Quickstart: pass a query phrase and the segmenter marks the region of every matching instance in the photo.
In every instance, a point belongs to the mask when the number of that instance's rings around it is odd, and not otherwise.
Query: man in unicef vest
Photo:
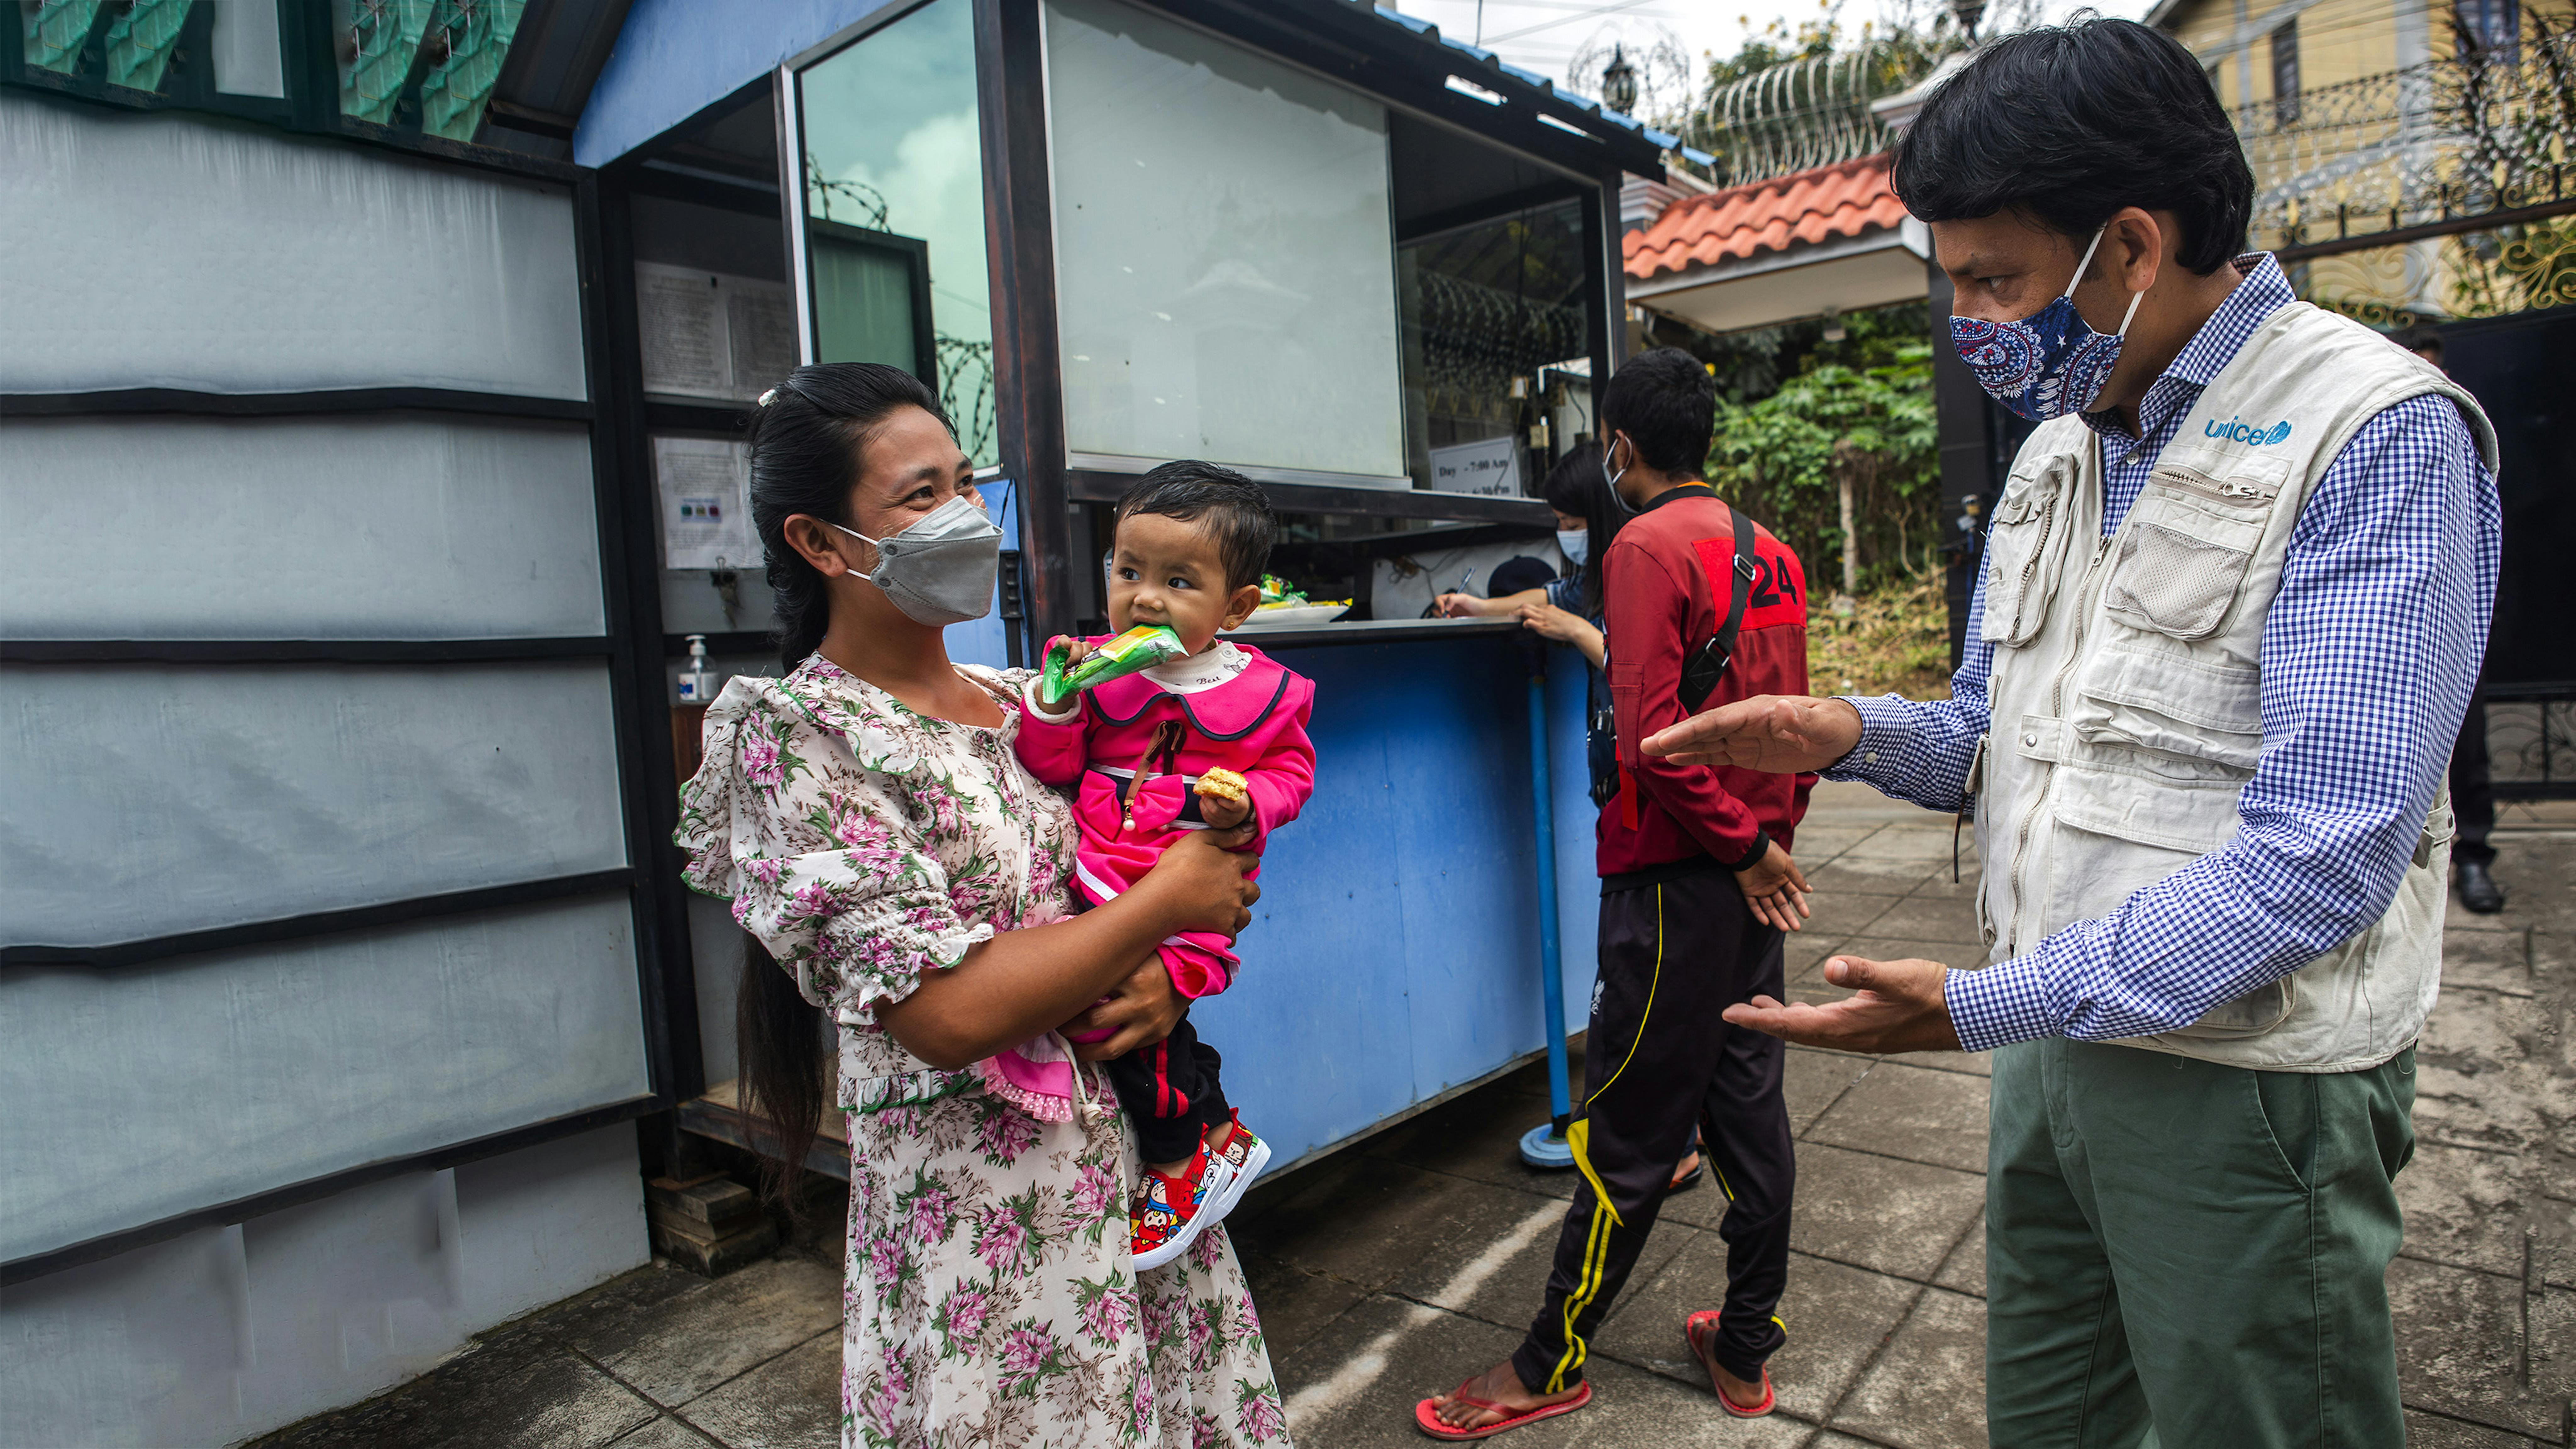
[[[1705,712],[1645,742],[1665,758],[1850,779],[1977,823],[1985,963],[1837,960],[1826,976],[1857,994],[1825,1005],[1755,1002],[1725,1016],[1803,1043],[1866,1052],[1993,1050],[1988,1232],[1990,1441],[1997,1446],[2227,1445],[2396,1446],[2404,1442],[2384,1273],[2402,1237],[2392,1179],[2412,1154],[2413,1046],[2437,991],[2451,821],[2444,770],[2485,646],[2499,543],[2493,436],[2475,403],[2435,369],[2357,324],[2299,301],[2269,254],[2241,254],[2253,185],[2228,120],[2197,61],[2173,39],[2130,22],[2098,20],[1999,40],[1932,95],[1895,153],[1893,182],[1955,286],[1953,339],[1986,390],[2041,426],[2019,453],[1997,506],[1952,700],[1753,698]]]

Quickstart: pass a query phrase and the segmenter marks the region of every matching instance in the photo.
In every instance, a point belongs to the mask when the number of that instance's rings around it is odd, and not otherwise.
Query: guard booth
[[[1677,142],[1404,18],[1345,0],[820,0],[799,6],[470,0],[39,0],[0,26],[0,475],[12,526],[0,532],[0,900],[0,1443],[230,1442],[366,1396],[452,1354],[471,1334],[648,1260],[643,1181],[742,1131],[726,1090],[737,941],[721,904],[687,896],[669,839],[697,728],[673,687],[692,634],[725,671],[777,671],[741,486],[751,401],[801,358],[895,362],[938,388],[1015,544],[995,617],[952,631],[960,659],[1023,662],[1050,634],[1102,627],[1106,505],[1140,471],[1175,455],[1215,458],[1263,481],[1290,525],[1273,568],[1346,616],[1256,641],[1318,681],[1316,800],[1274,843],[1239,987],[1200,1009],[1237,1098],[1289,1161],[1329,1149],[1524,1060],[1540,1047],[1538,862],[1523,649],[1510,625],[1420,618],[1428,599],[1520,553],[1554,560],[1536,480],[1590,431],[1589,384],[1617,363],[1617,188]],[[1594,912],[1577,659],[1545,660],[1566,1003],[1588,997]]]
[[[1317,1153],[1516,1064],[1540,1046],[1535,839],[1524,701],[1532,657],[1509,622],[1425,620],[1432,594],[1476,582],[1514,554],[1557,562],[1537,484],[1556,459],[1591,436],[1590,382],[1615,364],[1619,182],[1677,143],[1393,14],[1335,0],[1265,7],[1082,0],[932,0],[805,17],[739,15],[715,33],[681,12],[637,12],[584,112],[574,157],[600,175],[611,294],[633,285],[641,437],[663,490],[662,630],[672,652],[702,633],[722,672],[776,672],[748,526],[692,533],[698,553],[670,551],[680,475],[739,518],[749,399],[797,357],[911,367],[942,396],[1010,542],[997,617],[951,630],[952,655],[995,665],[1027,663],[1053,634],[1103,630],[1110,505],[1138,474],[1171,457],[1212,458],[1262,481],[1288,524],[1272,568],[1314,598],[1352,601],[1339,621],[1243,634],[1319,682],[1317,798],[1272,844],[1241,983],[1197,1016],[1285,1163]],[[1566,992],[1578,1013],[1589,992],[1594,879],[1581,747],[1582,664],[1569,651],[1547,665]],[[704,1091],[679,1106],[684,1131],[743,1145],[729,1033],[740,938],[721,901],[688,904]],[[844,1174],[840,1145],[826,1141],[810,1165]],[[679,710],[676,747],[686,765],[696,726]]]

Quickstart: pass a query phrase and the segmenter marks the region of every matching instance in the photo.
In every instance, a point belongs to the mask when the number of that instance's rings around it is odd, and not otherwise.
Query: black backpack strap
[[[1752,583],[1759,573],[1754,553],[1754,524],[1730,503],[1726,504],[1734,542],[1728,609],[1714,636],[1685,661],[1677,693],[1686,711],[1697,713],[1725,674],[1736,645]]]
[[[1730,503],[1727,505],[1734,542],[1730,602],[1727,614],[1714,637],[1721,653],[1731,658],[1743,619],[1752,583],[1758,575],[1754,544],[1755,525]]]

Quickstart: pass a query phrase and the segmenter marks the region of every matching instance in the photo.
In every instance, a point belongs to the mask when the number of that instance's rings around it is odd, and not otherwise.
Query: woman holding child
[[[1255,1310],[1223,1230],[1210,1227],[1167,1267],[1133,1271],[1126,1189],[1139,1175],[1131,1128],[1095,1063],[1164,1041],[1185,1010],[1156,947],[1188,932],[1230,937],[1249,921],[1252,856],[1229,853],[1256,829],[1200,830],[1174,843],[1117,894],[1077,916],[1067,912],[1078,839],[1071,807],[1019,763],[1023,680],[951,665],[941,630],[983,612],[992,596],[997,538],[934,397],[906,372],[865,363],[802,367],[763,403],[754,431],[751,502],[779,606],[785,679],[735,678],[707,715],[705,765],[685,789],[679,833],[693,887],[728,899],[748,933],[740,1027],[746,1099],[781,1126],[780,1157],[800,1164],[812,1142],[827,1076],[816,1009],[833,1013],[852,1166],[845,1277],[843,1445],[1285,1445],[1284,1421]],[[1055,1075],[1066,1096],[1018,1090],[996,1060]]]

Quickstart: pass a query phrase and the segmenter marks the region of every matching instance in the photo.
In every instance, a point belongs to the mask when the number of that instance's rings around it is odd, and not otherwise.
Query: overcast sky
[[[1565,66],[1587,42],[1616,38],[1642,49],[1629,37],[1647,37],[1659,26],[1670,31],[1687,51],[1696,69],[1704,54],[1731,55],[1740,47],[1749,26],[1757,30],[1777,17],[1800,21],[1819,15],[1817,0],[1625,0],[1481,0],[1481,43],[1511,63],[1551,76],[1583,95],[1599,96],[1599,74],[1567,79]],[[1445,35],[1473,42],[1478,40],[1480,0],[1398,0],[1401,11],[1437,23]],[[1878,14],[1880,0],[1842,0],[1841,15],[1847,33]],[[2107,15],[2141,18],[2152,0],[2094,0],[2093,8]],[[2079,0],[2043,0],[2048,18],[2055,19],[2078,8]]]

